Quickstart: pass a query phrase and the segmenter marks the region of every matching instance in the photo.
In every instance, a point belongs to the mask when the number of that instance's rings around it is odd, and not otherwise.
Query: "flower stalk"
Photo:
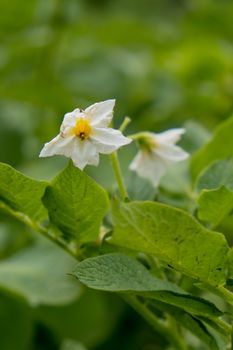
[[[125,201],[129,198],[124,182],[122,174],[118,157],[117,152],[113,152],[110,156],[111,163],[118,186],[121,197],[123,201]]]

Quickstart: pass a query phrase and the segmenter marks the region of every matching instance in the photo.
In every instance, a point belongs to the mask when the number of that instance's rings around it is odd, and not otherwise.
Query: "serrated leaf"
[[[76,167],[70,162],[68,166],[52,181],[51,186],[47,187],[43,201],[48,210],[51,222],[59,228],[64,233],[67,238],[71,238],[76,240],[80,243],[96,239],[99,232],[100,226],[109,206],[108,198],[105,190],[87,175]]]
[[[215,307],[215,305],[202,298],[196,297],[187,293],[176,285],[164,280],[159,279],[153,275],[140,263],[136,260],[128,257],[126,255],[115,253],[87,259],[78,264],[73,274],[84,284],[93,289],[116,292],[130,292],[153,299],[159,300],[178,307],[187,311],[195,315],[199,315],[214,318],[222,314],[220,310]]]
[[[143,202],[119,203],[115,202],[113,209],[113,218],[115,225],[114,233],[110,241],[113,244],[121,246],[141,252],[156,256],[174,268],[192,278],[217,286],[225,283],[226,256],[229,249],[225,237],[221,234],[207,229],[200,225],[192,216],[181,210],[155,202]]]
[[[46,217],[47,213],[46,209],[42,204],[41,198],[43,197],[47,183],[43,181],[38,181],[30,178],[22,174],[10,166],[4,163],[0,163],[0,200],[10,208],[14,211],[19,212],[33,220],[38,221]]]
[[[194,154],[191,160],[191,173],[194,180],[195,180],[200,172],[211,163],[218,160],[233,156],[233,136],[232,138],[233,130],[233,117],[231,117],[218,126],[211,140],[200,149]]]
[[[66,275],[73,269],[76,262],[76,260],[68,255],[64,251],[57,247],[52,243],[44,239],[40,239],[40,241],[36,241],[33,245],[26,248],[14,255],[4,260],[0,264],[0,286],[13,292],[21,295],[29,301],[32,305],[45,304],[55,305],[68,303],[72,301],[80,294],[80,287],[72,281],[72,278]]]

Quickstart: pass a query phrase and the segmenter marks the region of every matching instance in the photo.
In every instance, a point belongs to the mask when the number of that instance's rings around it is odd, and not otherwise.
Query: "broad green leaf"
[[[199,177],[196,185],[197,191],[201,192],[197,200],[198,206],[198,217],[202,220],[211,223],[214,228],[232,211],[233,207],[233,162],[231,158],[226,160],[216,161],[207,168]]]
[[[41,199],[43,197],[47,183],[43,181],[38,181],[30,178],[20,173],[10,166],[4,163],[0,163],[0,200],[10,208],[14,211],[19,212],[29,217],[29,219],[37,221],[45,217],[46,217],[46,210],[42,204]]]
[[[73,281],[71,277],[67,275],[74,267],[76,260],[68,255],[58,247],[44,239],[40,239],[40,241],[37,241],[32,245],[22,250],[16,254],[6,259],[0,263],[0,286],[11,291],[19,294],[25,297],[32,305],[43,304],[64,304],[72,301],[80,294],[80,287]]]
[[[195,180],[200,172],[211,163],[217,160],[223,159],[228,157],[233,156],[233,116],[218,126],[211,140],[194,154],[191,161],[191,173],[194,180]]]
[[[51,222],[59,228],[64,233],[66,237],[75,239],[79,242],[84,242],[94,240],[96,239],[104,216],[108,210],[109,204],[107,195],[104,189],[100,186],[86,174],[77,168],[70,162],[68,166],[52,181],[51,186],[47,187],[43,201],[48,210]]]
[[[191,277],[204,282],[214,285],[221,285],[225,283],[226,256],[229,249],[225,238],[222,234],[208,230],[199,224],[192,216],[181,210],[155,202],[141,202],[121,203],[115,202],[113,209],[113,220],[116,225],[110,243],[156,256],[174,268]]]
[[[75,276],[84,284],[93,289],[116,292],[132,292],[153,299],[159,300],[181,308],[195,315],[200,315],[212,318],[214,318],[221,315],[221,311],[216,308],[215,305],[201,298],[190,295],[172,283],[159,279],[153,275],[140,263],[136,260],[128,257],[126,255],[115,253],[87,259],[78,264],[74,272]]]

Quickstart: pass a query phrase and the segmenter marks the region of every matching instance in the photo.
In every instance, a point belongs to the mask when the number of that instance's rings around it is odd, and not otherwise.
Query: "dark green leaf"
[[[167,281],[161,280],[154,276],[140,263],[136,260],[128,257],[126,255],[115,253],[87,259],[77,265],[74,273],[80,281],[89,287],[94,289],[115,292],[130,292],[154,299],[159,300],[178,307],[187,311],[195,315],[200,315],[212,318],[214,318],[221,315],[221,311],[216,308],[215,305],[204,299],[190,295],[175,285]]]

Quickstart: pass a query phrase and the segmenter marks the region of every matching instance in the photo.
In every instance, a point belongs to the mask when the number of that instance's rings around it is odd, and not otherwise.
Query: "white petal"
[[[75,140],[74,137],[68,137],[64,138],[60,136],[62,135],[57,135],[56,137],[49,142],[45,144],[43,148],[40,153],[39,157],[47,157],[55,155],[63,155],[67,157],[70,157],[72,152],[74,141]]]
[[[71,158],[73,161],[74,165],[83,170],[87,164],[94,165],[98,165],[99,161],[99,155],[96,148],[94,144],[93,144],[88,140],[86,140],[82,141],[77,138],[75,140],[75,144],[72,151]]]
[[[115,105],[115,101],[116,100],[112,99],[111,100],[107,100],[102,102],[96,103],[92,105],[85,110],[85,113],[90,121],[91,125],[95,127],[107,127],[110,123],[113,117],[113,109]]]
[[[165,160],[170,160],[175,162],[184,160],[188,158],[189,156],[189,154],[180,147],[175,145],[169,144],[160,143],[153,151],[155,153],[160,157],[164,159]]]
[[[181,137],[185,132],[186,130],[183,128],[174,128],[161,133],[155,134],[154,134],[156,138],[157,142],[167,143],[174,144],[179,141]]]
[[[63,123],[62,121],[62,126],[60,127],[71,127],[75,126],[77,120],[77,116],[80,114],[82,114],[79,109],[75,109],[74,111],[66,113],[64,116]]]
[[[138,153],[130,165],[130,169],[136,171],[139,176],[147,179],[151,182],[154,187],[157,187],[161,178],[165,173],[167,168],[167,164],[159,157],[156,155],[157,154],[140,151]]]
[[[74,126],[76,122],[77,119],[76,114],[76,109],[72,112],[66,113],[64,116],[62,124],[63,127],[70,126]]]
[[[116,150],[122,146],[129,144],[132,140],[124,136],[121,132],[121,131],[109,128],[93,128],[92,134],[91,136],[91,140],[96,146],[99,152],[105,154],[109,154]]]

